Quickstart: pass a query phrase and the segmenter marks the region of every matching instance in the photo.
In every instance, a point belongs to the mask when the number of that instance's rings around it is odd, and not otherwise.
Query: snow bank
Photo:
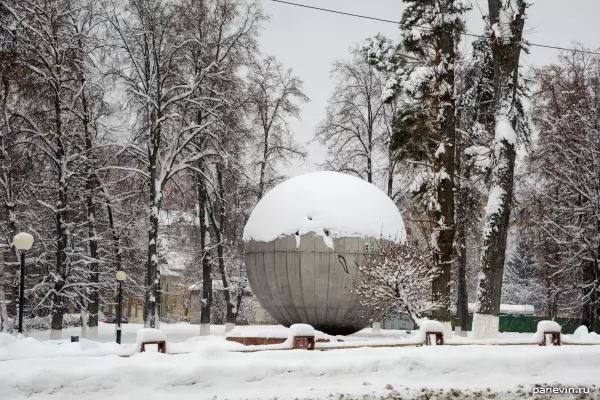
[[[421,388],[438,388],[462,390],[483,390],[483,396],[469,396],[469,398],[484,398],[496,391],[513,391],[505,396],[496,396],[497,399],[527,398],[534,384],[585,386],[598,385],[598,372],[600,368],[600,346],[530,347],[502,347],[482,346],[470,347],[440,346],[435,348],[371,348],[329,351],[289,351],[252,353],[191,354],[162,357],[156,354],[146,353],[127,358],[107,357],[81,360],[77,362],[66,358],[10,361],[0,367],[0,393],[8,399],[27,398],[31,400],[54,398],[64,400],[84,399],[89,400],[139,398],[147,400],[214,398],[235,400],[242,399],[269,399],[292,400],[296,398],[310,398],[314,399],[341,398],[340,393],[349,394],[348,398],[389,398],[413,398],[422,397]],[[400,393],[393,393],[385,388],[389,384]],[[523,396],[515,394],[520,389]]]
[[[572,336],[575,339],[580,339],[587,338],[587,337],[589,334],[588,328],[584,325],[581,326],[575,330]]]
[[[255,325],[253,326],[237,326],[234,330],[225,333],[225,337],[250,337],[273,338],[278,338],[285,339],[289,337],[291,327],[287,328],[281,325],[270,325],[265,326]],[[324,333],[313,328],[315,339],[327,339],[333,341],[337,340],[336,336],[331,336]]]
[[[50,341],[42,342],[30,337],[26,338],[23,337],[12,341],[4,346],[0,346],[0,361],[35,358],[80,357],[117,355],[128,355],[132,354],[131,345],[121,345],[114,343],[101,343],[82,338],[81,337],[79,342],[73,343],[65,341]]]
[[[301,235],[312,232],[323,237],[328,246],[333,247],[332,237],[372,237],[383,238],[399,242],[405,239],[405,227],[399,211],[394,203],[386,194],[370,183],[355,177],[341,173],[324,171],[306,174],[292,178],[280,184],[267,193],[254,209],[244,229],[243,240],[248,241],[253,240],[263,242],[270,242],[281,236],[294,234]]]
[[[572,335],[562,335],[562,341],[567,344],[600,344],[600,336],[594,332],[589,332],[586,326],[583,325],[578,328],[575,331]]]
[[[196,336],[198,337],[193,337],[184,342],[169,342],[167,348],[167,352],[171,354],[188,353],[196,353],[205,356],[215,357],[224,354],[229,351],[238,351],[242,350],[246,347],[239,343],[226,340],[222,337],[206,336]]]
[[[17,338],[11,334],[0,332],[0,348],[7,346],[13,343],[17,340]]]

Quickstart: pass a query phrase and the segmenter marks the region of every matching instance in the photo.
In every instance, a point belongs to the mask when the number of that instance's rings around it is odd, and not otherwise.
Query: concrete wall
[[[278,322],[285,326],[297,323],[307,323],[326,333],[344,335],[353,333],[368,326],[371,318],[378,317],[360,306],[356,298],[352,294],[353,281],[357,276],[356,264],[363,262],[365,246],[375,246],[375,240],[362,238],[342,238],[334,239],[335,251],[327,247],[322,238],[311,233],[300,237],[300,247],[296,247],[296,236],[290,235],[268,243],[251,241],[245,244],[246,255],[245,259],[249,283],[259,302]]]

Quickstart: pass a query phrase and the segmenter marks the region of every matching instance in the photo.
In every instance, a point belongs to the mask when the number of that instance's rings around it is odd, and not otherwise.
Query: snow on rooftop
[[[535,310],[533,305],[519,305],[505,304],[501,304],[500,309],[500,313],[503,314],[516,314],[531,315],[535,314]]]
[[[333,244],[331,237],[372,237],[383,238],[399,242],[403,241],[406,235],[403,221],[400,212],[394,203],[386,194],[370,183],[355,177],[337,172],[321,171],[294,177],[278,185],[266,194],[253,211],[245,227],[243,237],[244,241],[253,241],[270,242],[284,235],[296,234],[300,235],[312,232],[324,237],[325,241],[330,248]]]

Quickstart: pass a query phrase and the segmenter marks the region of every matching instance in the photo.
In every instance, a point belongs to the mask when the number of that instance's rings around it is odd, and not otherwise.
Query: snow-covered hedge
[[[28,331],[35,330],[47,330],[51,329],[51,316],[47,316],[45,317],[37,317],[24,319],[23,323],[24,325],[24,330]],[[63,317],[63,322],[62,326],[64,330],[69,327],[81,327],[81,314],[65,314]],[[10,331],[11,329],[15,330],[18,325],[18,316],[17,318],[8,320],[8,326]]]

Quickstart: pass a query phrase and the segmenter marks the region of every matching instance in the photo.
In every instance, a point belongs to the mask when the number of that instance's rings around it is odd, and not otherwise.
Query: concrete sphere
[[[371,318],[376,319],[380,316],[363,308],[352,292],[354,281],[360,278],[357,274],[357,266],[363,264],[365,249],[376,247],[376,239],[402,243],[406,234],[401,214],[392,200],[374,185],[356,177],[336,172],[321,171],[298,176],[281,183],[268,192],[258,203],[252,212],[244,229],[245,259],[249,283],[259,302],[278,322],[287,327],[296,323],[306,323],[328,334],[343,335],[351,334],[368,326]]]
[[[328,247],[321,236],[310,233],[301,236],[287,235],[270,242],[247,241],[245,245],[246,254],[245,259],[249,283],[259,302],[279,323],[287,327],[296,323],[306,323],[325,333],[333,335],[346,335],[354,333],[369,326],[371,318],[376,320],[380,315],[363,308],[356,297],[351,292],[354,280],[357,276],[357,266],[364,261],[364,252],[367,246],[371,247],[375,245],[375,239],[354,237],[333,238],[335,251]],[[301,242],[297,248],[297,239]]]

